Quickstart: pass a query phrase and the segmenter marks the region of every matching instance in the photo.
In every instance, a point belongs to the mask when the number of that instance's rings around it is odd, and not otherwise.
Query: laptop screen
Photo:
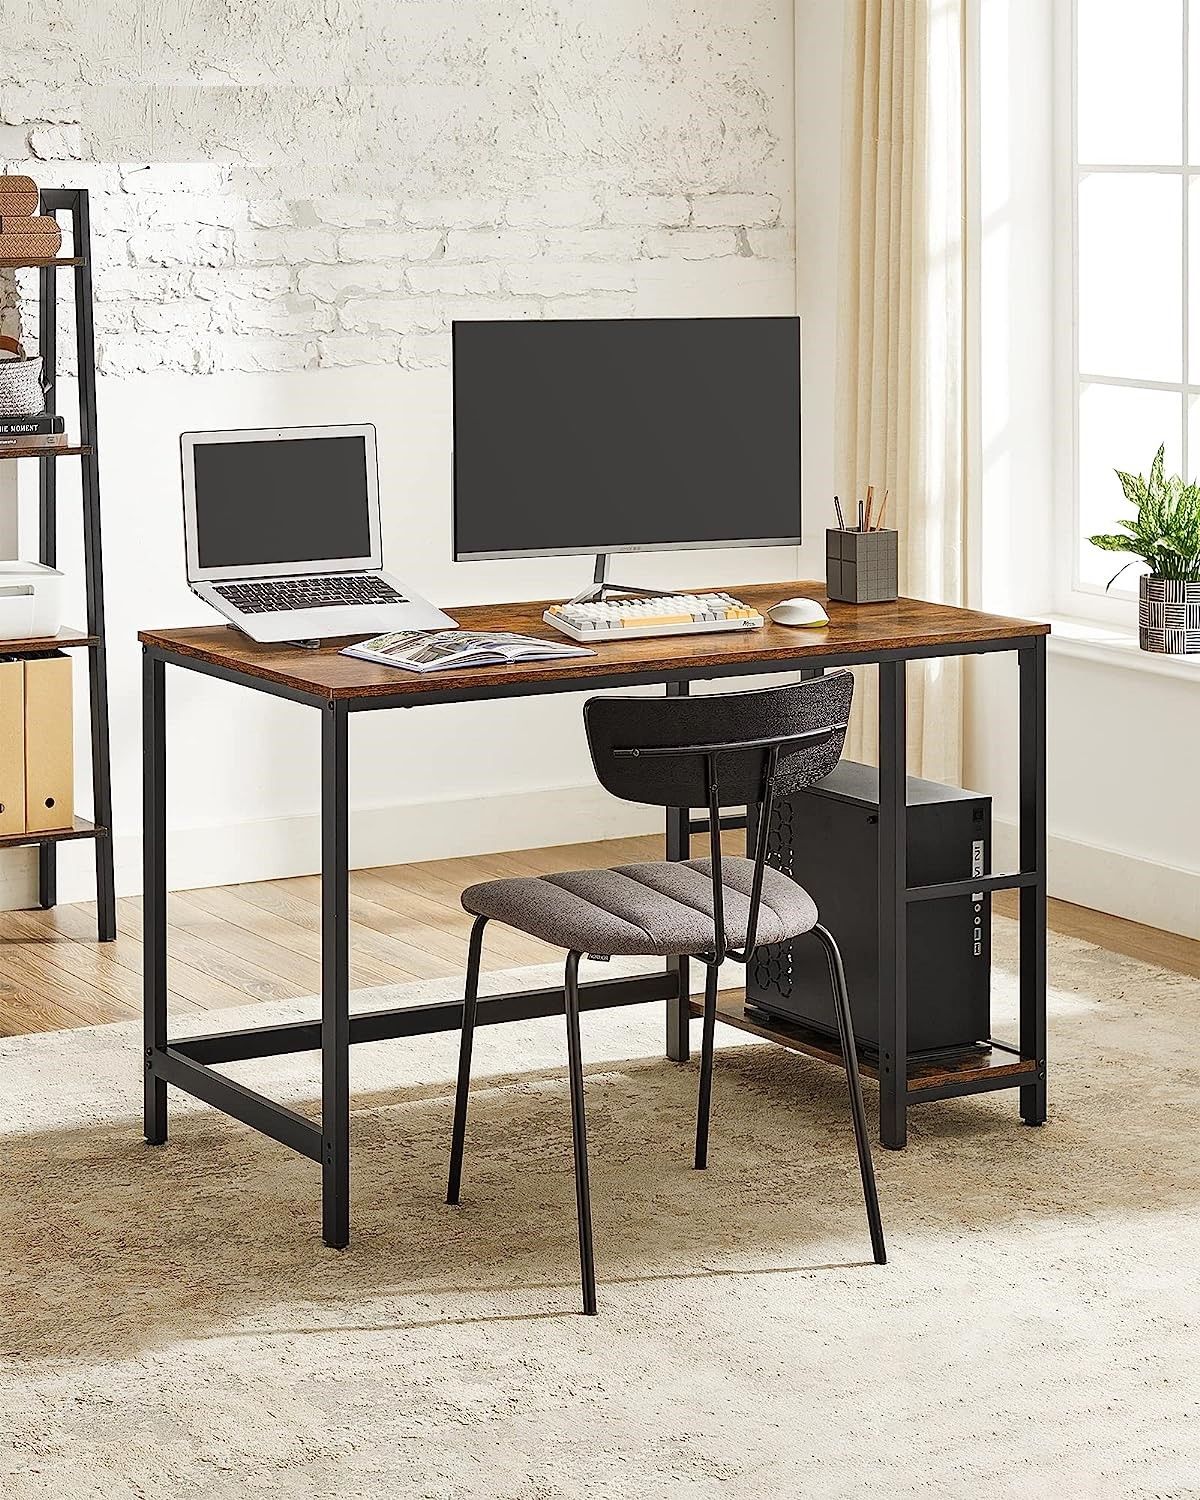
[[[363,435],[324,436],[199,442],[192,448],[195,518],[195,558],[200,569],[234,568],[251,573],[260,567],[354,559],[366,565],[372,554],[371,513],[367,444]]]

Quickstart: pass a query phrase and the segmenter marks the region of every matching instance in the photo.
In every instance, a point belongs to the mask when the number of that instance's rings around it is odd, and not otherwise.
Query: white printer
[[[57,633],[61,625],[61,596],[63,576],[59,570],[45,565],[15,560],[0,560],[0,641],[49,637]]]

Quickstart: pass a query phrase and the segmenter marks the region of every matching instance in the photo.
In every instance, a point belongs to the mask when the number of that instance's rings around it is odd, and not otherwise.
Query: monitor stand
[[[597,554],[595,560],[594,581],[592,585],[582,591],[569,601],[572,605],[600,601],[610,594],[625,594],[653,598],[672,591],[669,590],[620,585],[607,579],[609,554]]]

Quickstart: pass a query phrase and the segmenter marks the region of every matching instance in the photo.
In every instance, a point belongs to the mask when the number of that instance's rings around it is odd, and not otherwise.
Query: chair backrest
[[[597,778],[610,793],[629,801],[676,808],[707,807],[712,868],[715,940],[712,962],[730,956],[747,963],[755,945],[772,800],[776,792],[790,793],[821,780],[836,767],[843,747],[853,693],[853,676],[845,670],[794,684],[737,693],[674,698],[600,697],[589,699],[584,708],[585,727]],[[722,806],[757,805],[759,812],[755,865],[746,940],[741,953],[728,946],[724,927],[720,813]]]
[[[606,790],[625,800],[666,807],[707,808],[710,799],[706,771],[708,753],[716,754],[721,801],[726,807],[761,803],[765,762],[771,746],[779,746],[774,789],[787,794],[830,775],[840,757],[853,694],[853,676],[844,670],[799,683],[735,693],[680,697],[594,697],[584,705],[585,726],[596,775]]]

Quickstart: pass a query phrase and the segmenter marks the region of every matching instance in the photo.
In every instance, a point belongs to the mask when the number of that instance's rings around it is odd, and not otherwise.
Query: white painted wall
[[[804,414],[804,450],[805,542],[801,556],[800,577],[825,578],[824,532],[832,520],[832,496],[839,486],[835,471],[834,415],[840,225],[843,82],[843,36],[847,6],[825,0],[795,0],[796,199],[796,266],[798,310],[803,320],[805,353]]]
[[[183,585],[177,437],[182,428],[361,420],[378,424],[388,567],[442,604],[571,594],[584,579],[586,559],[451,564],[449,323],[452,317],[779,313],[795,311],[792,13],[786,0],[539,0],[527,6],[421,0],[399,7],[359,0],[313,30],[300,0],[269,0],[231,30],[227,11],[170,0],[149,21],[133,0],[106,7],[104,23],[76,0],[52,34],[23,12],[7,42],[25,87],[0,91],[0,166],[93,191],[101,377],[99,390],[118,890],[136,891],[140,878],[140,665],[136,629],[209,619]],[[357,865],[594,836],[647,825],[643,816],[596,791],[581,734],[578,699],[545,699],[363,717],[352,728],[352,857]],[[316,867],[317,723],[305,710],[176,673],[169,676],[171,881],[179,886],[262,878]],[[673,584],[794,577],[794,550],[639,557],[622,570],[634,581]],[[91,895],[89,850],[62,849],[61,899]],[[78,483],[63,465],[61,563],[79,578],[73,539]],[[3,868],[9,903],[31,900],[33,860],[21,850]],[[810,390],[825,370],[824,334],[810,350]],[[22,552],[33,551],[32,511],[22,503]]]

